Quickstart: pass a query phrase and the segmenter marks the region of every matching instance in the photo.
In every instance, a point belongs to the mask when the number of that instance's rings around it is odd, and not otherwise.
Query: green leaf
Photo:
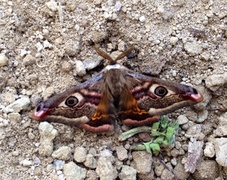
[[[151,149],[150,144],[152,143],[148,142],[147,143],[143,143],[147,152],[150,153],[151,153]]]
[[[153,153],[156,155],[158,155],[160,151],[160,145],[157,143],[151,143],[150,145],[150,149],[151,148]]]

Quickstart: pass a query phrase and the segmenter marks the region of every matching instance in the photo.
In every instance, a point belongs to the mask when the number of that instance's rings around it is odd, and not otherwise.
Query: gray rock
[[[226,84],[227,84],[227,73],[222,73],[224,74],[214,74],[209,76],[205,79],[206,85],[210,90],[215,91],[221,87],[222,86]]]
[[[125,165],[123,165],[120,173],[119,174],[119,178],[122,180],[136,180],[136,175],[137,171],[132,167]]]
[[[24,159],[26,160],[23,160],[19,163],[23,166],[28,167],[33,165],[33,162],[30,160]]]
[[[126,160],[128,158],[127,151],[123,146],[118,146],[116,149],[117,156],[120,161]]]
[[[218,164],[213,160],[204,160],[206,161],[201,161],[201,162],[198,166],[196,171],[193,176],[196,178],[194,179],[200,179],[213,180],[217,178],[218,177],[219,167],[218,169]]]
[[[64,160],[69,160],[71,156],[71,148],[67,146],[63,146],[53,152],[52,155],[53,158]]]
[[[215,152],[215,148],[213,143],[211,142],[207,142],[205,145],[204,152],[204,156],[212,158],[213,156],[214,158]]]
[[[58,170],[62,170],[64,166],[65,162],[66,161],[60,160],[55,160],[54,163],[55,169]]]
[[[0,53],[0,67],[5,66],[8,64],[8,59],[6,55],[2,53],[1,55]]]
[[[80,147],[75,148],[74,155],[74,159],[75,161],[80,163],[85,161],[86,160],[87,150],[83,147],[82,146]]]
[[[206,137],[205,136],[202,132],[202,125],[200,124],[195,124],[191,126],[190,126],[187,131],[185,135],[186,137],[190,137],[190,138],[192,137],[197,139],[202,140]]]
[[[219,122],[218,126],[214,132],[215,135],[221,137],[226,136],[227,134],[227,113],[225,113],[221,115],[218,120],[219,120]]]
[[[56,129],[54,129],[52,125],[47,122],[41,122],[39,126],[40,139],[39,154],[43,156],[50,156],[52,154],[53,150],[53,139],[56,137],[58,133]]]
[[[185,124],[189,121],[187,117],[184,115],[179,115],[177,118],[177,123],[178,121],[179,125]]]
[[[94,69],[95,68],[101,64],[103,58],[99,56],[97,57],[92,58],[94,59],[85,59],[83,62],[85,69],[89,71],[90,70]]]
[[[188,178],[190,174],[191,173],[186,172],[182,163],[177,163],[177,164],[174,169],[173,171],[175,174],[178,180],[184,180]]]
[[[23,60],[23,64],[26,66],[29,66],[35,64],[36,60],[32,55],[29,54],[25,56]]]
[[[172,172],[171,173],[172,169],[172,166],[169,164],[167,164],[167,165],[171,171],[169,171],[169,170],[165,168],[162,173],[161,175],[161,179],[170,180],[174,179],[174,176]]]
[[[17,113],[9,113],[8,115],[8,119],[9,119],[11,124],[14,125],[19,122],[20,122],[21,118],[21,114]]]
[[[97,162],[95,158],[92,154],[87,154],[86,159],[84,163],[85,166],[91,168],[91,169],[95,169],[97,164]]]
[[[86,70],[84,65],[82,61],[76,60],[75,62],[74,60],[75,66],[73,73],[75,77],[76,76],[78,75],[79,76],[84,76],[86,74]]]
[[[110,158],[101,156],[102,157],[99,157],[97,164],[96,172],[100,178],[100,180],[107,180],[116,179],[117,175],[117,171],[115,167],[113,166],[111,161]]]
[[[227,138],[216,138],[214,141],[215,150],[216,158],[216,162],[220,165],[226,167],[227,167]]]
[[[138,173],[143,174],[147,174],[151,172],[152,162],[152,155],[144,151],[136,151],[132,153],[133,162],[135,163],[135,169],[136,169]]]
[[[196,55],[201,54],[203,49],[201,44],[200,44],[196,41],[192,41],[194,42],[186,42],[184,45],[184,47],[187,52],[192,55]]]
[[[87,173],[86,169],[82,168],[78,166],[73,162],[68,162],[70,163],[65,164],[63,168],[63,172],[66,179],[67,180],[84,180],[86,176],[86,171]]]
[[[22,96],[22,97],[12,103],[5,108],[5,111],[6,113],[13,112],[17,113],[24,109],[25,109],[29,106],[30,102],[30,101],[29,97],[25,96]]]

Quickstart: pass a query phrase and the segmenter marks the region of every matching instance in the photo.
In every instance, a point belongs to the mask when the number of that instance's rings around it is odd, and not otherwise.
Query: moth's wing
[[[165,81],[158,78],[151,77],[136,73],[129,70],[125,72],[126,83],[126,87],[122,95],[119,105],[120,110],[119,115],[125,124],[137,126],[141,125],[145,125],[157,120],[159,116],[172,112],[183,107],[190,106],[199,102],[203,100],[202,96],[196,89],[186,85]]]
[[[107,97],[109,92],[104,92],[104,78],[102,73],[101,73],[87,81],[64,92],[56,95],[52,97],[38,105],[33,114],[33,119],[41,121],[45,121],[61,123],[72,125],[82,128],[92,132],[100,132],[111,131],[113,128],[113,124],[114,112],[110,113],[109,106],[111,103]]]

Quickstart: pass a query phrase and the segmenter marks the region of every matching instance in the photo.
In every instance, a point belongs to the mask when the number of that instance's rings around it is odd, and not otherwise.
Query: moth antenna
[[[129,54],[134,48],[132,45],[131,47],[130,47],[123,52],[114,59],[115,62],[118,60],[123,58]]]
[[[97,44],[94,44],[93,47],[99,55],[103,57],[105,59],[109,60],[110,64],[115,64],[116,62],[116,60],[113,60],[112,57],[105,52],[99,48]]]

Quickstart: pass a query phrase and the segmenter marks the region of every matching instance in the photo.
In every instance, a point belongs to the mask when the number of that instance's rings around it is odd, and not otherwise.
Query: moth
[[[39,104],[34,111],[33,115],[33,119],[40,121],[44,121],[60,123],[76,126],[91,132],[98,133],[112,131],[114,128],[116,120],[120,120],[124,124],[128,126],[136,126],[151,125],[153,122],[158,120],[160,116],[174,111],[183,107],[190,106],[202,101],[203,99],[202,95],[194,88],[186,85],[167,81],[161,79],[140,74],[129,69],[115,62],[127,55],[131,50],[130,48],[121,54],[114,60],[106,53],[100,49],[95,45],[94,47],[98,54],[109,61],[110,65],[106,66],[100,73],[81,84],[71,88],[62,93],[56,95]]]

